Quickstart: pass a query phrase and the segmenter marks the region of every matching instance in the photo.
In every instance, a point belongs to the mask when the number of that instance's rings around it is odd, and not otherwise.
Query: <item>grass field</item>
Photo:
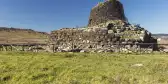
[[[48,53],[36,53],[10,52],[0,52],[0,84],[168,84],[168,55],[164,54],[145,54],[141,55],[127,54],[116,54],[104,53],[100,54],[92,53],[54,53],[56,54]]]

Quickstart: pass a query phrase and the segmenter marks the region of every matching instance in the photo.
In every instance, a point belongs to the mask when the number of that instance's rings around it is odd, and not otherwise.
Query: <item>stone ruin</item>
[[[93,7],[90,14],[88,27],[96,26],[102,23],[106,23],[107,21],[114,20],[118,20],[127,21],[127,18],[125,17],[123,5],[118,1],[116,0],[109,0],[111,1],[107,1],[103,3],[99,3],[97,6]]]
[[[54,44],[54,46],[53,47],[56,52],[113,52],[118,50],[118,46],[115,45],[118,44],[128,44],[123,47],[123,49],[131,49],[135,50],[139,48],[140,47],[149,47],[147,46],[141,46],[133,45],[131,44],[140,43],[157,43],[157,40],[151,36],[151,33],[146,30],[138,25],[133,25],[128,22],[124,14],[124,12],[123,5],[117,0],[109,0],[99,4],[98,5],[93,8],[92,8],[87,28],[63,28],[59,30],[52,31],[51,33],[50,40],[50,44]],[[156,44],[155,47],[152,49],[156,49],[157,48]]]

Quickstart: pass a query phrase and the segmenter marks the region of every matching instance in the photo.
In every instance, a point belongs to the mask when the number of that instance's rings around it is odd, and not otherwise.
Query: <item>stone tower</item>
[[[96,6],[92,8],[89,20],[88,27],[86,28],[64,28],[59,30],[53,31],[52,32],[50,36],[50,43],[54,44],[56,45],[54,49],[59,52],[85,52],[83,51],[90,52],[118,52],[118,50],[116,44],[119,45],[117,44],[123,43],[121,44],[126,44],[125,46],[121,46],[120,49],[125,50],[133,50],[142,49],[138,47],[149,48],[150,46],[151,45],[140,46],[136,44],[139,43],[157,43],[157,40],[150,35],[152,34],[143,28],[137,25],[131,25],[127,20],[124,14],[124,12],[123,5],[118,1],[120,0],[109,0],[102,3],[100,3]],[[153,49],[157,49],[157,45],[153,45]],[[134,46],[131,44],[135,44]]]
[[[118,20],[127,21],[127,20],[124,13],[124,9],[122,3],[119,2],[119,0],[108,0],[102,3],[99,3],[97,6],[93,7],[91,11],[89,20],[88,25],[88,27],[90,27],[98,25],[102,23],[106,23],[108,21],[114,20]]]

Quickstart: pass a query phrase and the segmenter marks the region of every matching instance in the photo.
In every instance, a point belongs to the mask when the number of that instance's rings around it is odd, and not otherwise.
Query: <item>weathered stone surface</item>
[[[98,5],[93,8],[92,9],[90,15],[88,26],[90,27],[98,25],[102,23],[105,23],[111,20],[118,20],[127,21],[124,13],[124,9],[122,4],[117,0],[109,0],[103,3],[98,4]]]
[[[64,51],[69,52],[67,51],[84,52],[119,52],[121,51],[132,52],[132,48],[134,50],[140,49],[138,48],[141,47],[145,48],[150,47],[147,45],[143,46],[139,46],[135,45],[134,47],[133,45],[117,46],[121,43],[129,44],[144,43],[157,43],[157,40],[152,37],[151,38],[151,33],[146,30],[138,25],[132,25],[127,22],[125,17],[123,8],[121,3],[117,0],[109,0],[97,6],[92,9],[90,18],[88,26],[88,28],[65,28],[51,32],[50,41],[52,43],[56,45],[57,46],[56,51]],[[118,45],[113,45],[116,44]]]
[[[93,50],[93,49],[97,51],[95,52],[101,52],[98,50],[104,51],[102,52],[107,52],[107,49],[111,49],[111,47],[110,45],[118,43],[125,43],[129,44],[142,43],[157,43],[157,42],[151,35],[147,30],[141,30],[144,28],[138,27],[140,28],[135,27],[134,26],[135,30],[123,30],[121,31],[120,28],[123,27],[124,29],[124,26],[114,24],[113,27],[114,28],[92,28],[80,29],[64,28],[60,30],[53,31],[51,34],[51,39],[50,39],[52,43],[56,44],[58,46],[58,50],[69,51],[71,51],[75,49],[88,50],[94,51]],[[126,45],[125,48],[129,49],[133,48],[136,49],[135,47],[130,45]],[[121,32],[115,32],[114,32],[114,30],[117,30]],[[129,26],[128,24],[127,26]],[[146,47],[148,47],[147,45]],[[116,48],[115,46],[114,48]]]

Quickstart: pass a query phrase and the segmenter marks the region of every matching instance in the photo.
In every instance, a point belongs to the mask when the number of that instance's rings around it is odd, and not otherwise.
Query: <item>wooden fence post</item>
[[[154,43],[152,43],[152,54],[154,50]]]
[[[139,44],[140,50],[140,55],[141,53],[141,44]]]
[[[53,44],[52,43],[53,47],[53,54],[55,51],[55,45]]]
[[[24,44],[22,47],[22,51],[24,51]]]
[[[6,45],[5,48],[7,52],[8,50],[7,46]]]
[[[13,50],[12,45],[10,46],[11,50],[12,52]]]

